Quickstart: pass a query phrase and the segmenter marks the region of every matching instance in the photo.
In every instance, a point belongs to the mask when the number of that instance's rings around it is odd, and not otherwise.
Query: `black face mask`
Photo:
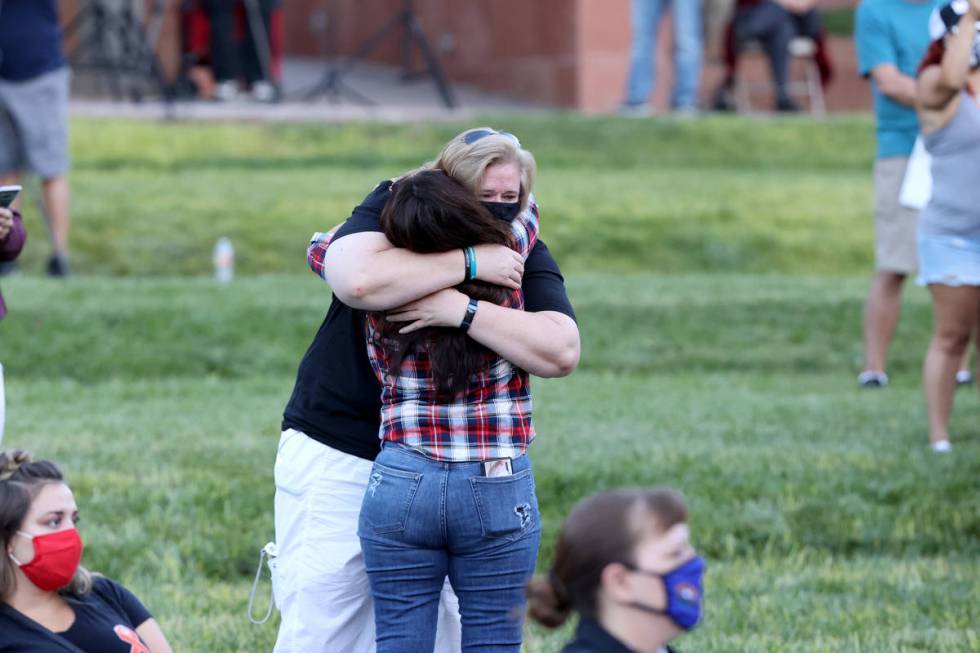
[[[481,203],[497,218],[509,222],[513,221],[520,214],[520,202],[507,203],[499,202],[487,202],[485,201]]]

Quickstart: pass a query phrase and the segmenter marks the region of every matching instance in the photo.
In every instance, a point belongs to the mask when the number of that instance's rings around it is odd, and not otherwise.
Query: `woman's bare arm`
[[[136,632],[145,643],[149,649],[150,653],[172,653],[172,650],[166,638],[156,620],[151,618],[136,628]]]
[[[432,254],[421,254],[394,247],[381,232],[363,232],[345,236],[331,242],[324,258],[324,276],[340,300],[351,307],[369,310],[384,310],[399,306],[464,281],[465,258],[462,249]],[[503,245],[481,245],[474,248],[477,260],[477,278],[513,289],[519,288],[524,266],[523,259],[519,253]]]
[[[935,112],[944,110],[953,99],[957,97],[966,84],[970,69],[971,50],[975,33],[975,24],[980,17],[980,0],[972,0],[968,10],[961,18],[956,33],[950,35],[946,44],[946,51],[940,64],[927,67],[919,77],[917,98],[920,109]]]
[[[510,362],[534,375],[542,377],[556,377],[567,376],[577,367],[580,354],[580,338],[577,325],[571,317],[556,311],[528,312],[496,305],[490,302],[481,301],[468,333],[470,337]],[[401,332],[406,333],[426,327],[458,327],[464,318],[469,300],[467,296],[455,289],[446,289],[389,312],[386,316],[387,320],[407,323]]]

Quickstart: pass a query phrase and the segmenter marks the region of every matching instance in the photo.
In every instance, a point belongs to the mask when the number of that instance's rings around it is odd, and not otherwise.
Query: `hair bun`
[[[567,591],[561,582],[553,572],[545,576],[538,576],[529,581],[526,587],[526,592],[528,599],[528,611],[531,617],[547,628],[557,628],[566,622],[572,610]]]
[[[0,450],[0,481],[7,481],[15,475],[22,465],[33,462],[33,457],[31,453],[25,450],[14,449]]]

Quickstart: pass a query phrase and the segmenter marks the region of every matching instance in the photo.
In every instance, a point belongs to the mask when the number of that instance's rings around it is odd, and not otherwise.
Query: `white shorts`
[[[326,446],[298,431],[288,429],[282,433],[275,463],[275,529],[278,554],[273,569],[273,593],[282,618],[274,653],[375,653],[375,626],[372,598],[357,533],[359,512],[372,467],[371,462]],[[447,581],[442,593],[435,652],[456,653],[462,649],[458,601]]]

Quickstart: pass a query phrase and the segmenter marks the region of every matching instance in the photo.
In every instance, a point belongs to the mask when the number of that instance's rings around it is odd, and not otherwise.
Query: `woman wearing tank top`
[[[920,67],[917,82],[917,107],[925,144],[932,157],[933,193],[929,203],[920,215],[918,230],[919,283],[929,287],[933,302],[934,330],[924,365],[923,380],[928,412],[930,445],[934,451],[950,451],[949,421],[953,405],[957,364],[980,320],[980,98],[976,95],[980,89],[980,0],[956,0],[936,9],[929,26],[934,40]]]

